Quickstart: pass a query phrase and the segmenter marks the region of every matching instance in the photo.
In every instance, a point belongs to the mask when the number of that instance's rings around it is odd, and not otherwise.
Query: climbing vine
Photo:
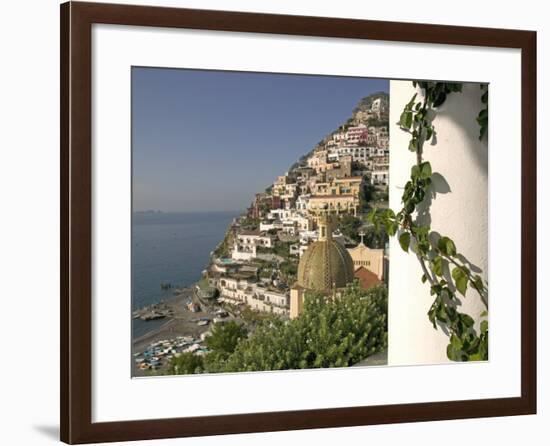
[[[378,229],[383,228],[389,236],[396,236],[402,249],[415,255],[422,270],[421,281],[429,284],[431,294],[434,298],[427,315],[434,328],[439,327],[450,336],[447,348],[447,358],[456,361],[488,360],[488,331],[487,310],[480,315],[482,319],[478,332],[474,327],[473,317],[459,311],[460,299],[459,295],[465,296],[469,287],[475,290],[487,309],[487,297],[488,287],[480,275],[473,272],[468,261],[459,252],[453,240],[447,236],[438,234],[420,217],[429,213],[429,194],[433,194],[432,183],[433,179],[431,164],[423,159],[423,149],[426,142],[436,143],[436,130],[433,123],[437,110],[445,101],[448,95],[462,91],[462,84],[437,82],[413,82],[422,92],[421,99],[415,93],[403,110],[398,125],[404,131],[410,134],[408,149],[416,154],[416,163],[412,166],[409,180],[405,185],[402,197],[402,209],[396,212],[390,209],[373,209],[368,215],[368,220]],[[483,109],[476,119],[480,125],[480,140],[487,132],[487,109]],[[482,103],[487,104],[487,91],[482,96]]]

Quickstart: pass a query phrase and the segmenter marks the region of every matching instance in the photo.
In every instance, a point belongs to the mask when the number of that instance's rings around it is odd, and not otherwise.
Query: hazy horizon
[[[132,157],[133,211],[192,212],[225,212],[242,211],[250,204],[255,193],[261,192],[303,155],[310,151],[321,139],[348,119],[360,99],[374,92],[389,90],[389,81],[379,79],[198,70],[132,67]]]

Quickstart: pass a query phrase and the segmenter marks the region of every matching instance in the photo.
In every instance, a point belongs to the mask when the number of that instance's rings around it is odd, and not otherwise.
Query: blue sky
[[[263,190],[301,156],[311,150],[316,143],[351,116],[352,110],[361,98],[377,91],[388,91],[389,81],[376,79],[235,72],[133,67],[132,72],[132,144],[133,166],[133,203],[135,211],[150,209],[181,212],[245,210],[255,193]]]

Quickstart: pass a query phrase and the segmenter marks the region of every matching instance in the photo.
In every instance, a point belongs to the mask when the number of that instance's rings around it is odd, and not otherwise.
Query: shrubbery
[[[233,321],[224,324],[214,326],[211,333],[205,340],[205,345],[211,352],[204,356],[199,356],[192,353],[183,353],[172,358],[169,365],[168,374],[188,374],[208,372],[220,372],[224,371],[222,367],[225,361],[234,351],[239,341],[246,338],[248,331],[244,326]]]
[[[239,343],[233,354],[228,357],[224,369],[228,372],[337,367],[349,366],[387,347],[387,292],[384,286],[365,292],[356,285],[350,285],[339,299],[328,299],[320,294],[310,293],[306,295],[304,311],[298,318],[288,321],[272,321],[259,327],[250,337]]]
[[[172,358],[169,365],[168,374],[184,374],[203,373],[203,360],[201,356],[194,355],[193,353],[183,353],[176,357]]]
[[[214,326],[210,335],[206,337],[205,344],[208,349],[229,355],[229,354],[233,353],[240,340],[247,338],[247,330],[244,326],[233,321],[230,321],[222,325],[216,325]]]
[[[306,293],[304,311],[298,318],[288,321],[277,318],[270,318],[260,322],[254,332],[247,337],[241,336],[247,331],[241,331],[236,335],[237,328],[231,328],[231,342],[213,341],[229,334],[220,329],[215,338],[207,337],[207,345],[212,351],[206,355],[199,366],[195,364],[187,365],[188,359],[181,359],[183,355],[172,361],[186,362],[179,367],[179,373],[187,373],[216,372],[231,372],[335,367],[347,367],[387,347],[387,289],[383,286],[364,291],[355,283],[343,290],[341,298],[329,299],[322,295],[313,293]],[[172,363],[170,373],[176,372]]]

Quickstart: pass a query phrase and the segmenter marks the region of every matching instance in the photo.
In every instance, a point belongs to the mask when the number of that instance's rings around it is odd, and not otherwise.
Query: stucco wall
[[[434,188],[436,195],[432,202],[430,215],[425,217],[431,221],[432,230],[451,237],[455,242],[458,250],[472,263],[472,270],[483,270],[482,277],[487,280],[488,254],[488,210],[487,143],[478,141],[479,127],[475,119],[482,106],[480,99],[481,92],[478,84],[464,84],[463,93],[451,93],[433,121],[437,131],[437,145],[425,144],[424,159],[430,161],[434,175]],[[435,330],[428,319],[427,312],[433,300],[429,292],[429,285],[420,283],[421,272],[419,263],[414,255],[403,252],[396,239],[390,240],[389,321],[389,340],[388,363],[392,365],[447,362],[446,349],[448,339],[441,329]],[[390,81],[390,206],[394,209],[400,209],[402,188],[409,178],[411,167],[415,161],[415,154],[407,150],[409,135],[395,126],[405,105],[416,91],[410,81]],[[478,323],[479,315],[485,308],[476,292],[469,289],[459,310],[470,314]]]

